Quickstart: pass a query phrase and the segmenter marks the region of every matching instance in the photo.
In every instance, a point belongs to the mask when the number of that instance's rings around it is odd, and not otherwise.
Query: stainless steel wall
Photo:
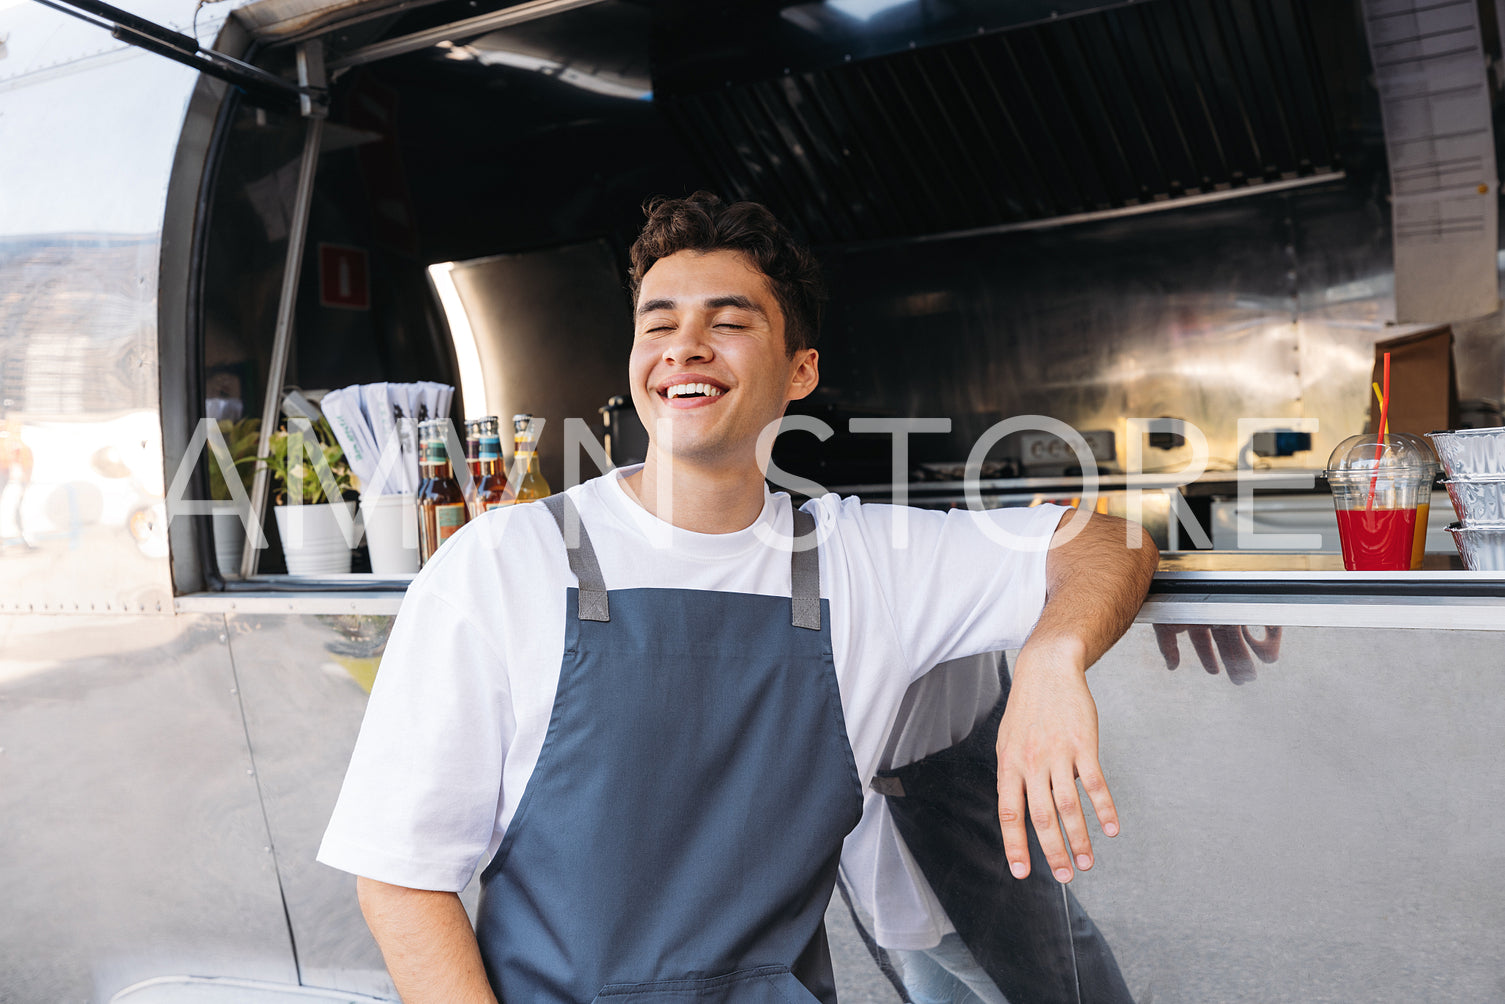
[[[1335,443],[1361,429],[1367,418],[1374,341],[1415,329],[1393,325],[1393,278],[1388,215],[1380,201],[1352,182],[1331,185],[1035,232],[998,233],[909,245],[857,246],[828,253],[832,292],[823,357],[823,395],[843,406],[954,418],[953,437],[916,437],[915,444],[938,459],[962,458],[983,429],[1009,414],[1045,414],[1082,428],[1114,429],[1122,462],[1126,416],[1172,416],[1191,421],[1207,434],[1214,463],[1231,467],[1239,455],[1238,418],[1316,419],[1313,450],[1278,464],[1321,467]],[[1505,391],[1505,322],[1498,315],[1461,325],[1458,353],[1461,395],[1499,398]],[[1181,467],[1190,452],[1146,450],[1146,466]]]
[[[1499,932],[1505,928],[1505,849],[1498,837],[1505,786],[1497,757],[1505,736],[1500,681],[1505,662],[1498,632],[1285,628],[1278,659],[1241,686],[1203,671],[1181,633],[1182,668],[1168,672],[1152,625],[1136,625],[1088,676],[1101,713],[1102,757],[1123,823],[1120,837],[1095,840],[1097,866],[1073,882],[1073,890],[1106,934],[1136,999],[1172,1002],[1498,1001],[1505,990]]]
[[[157,976],[208,974],[296,984],[297,968],[284,916],[276,868],[246,735],[222,616],[115,616],[0,616],[0,904],[0,1000],[15,1002],[106,1001],[121,988]]]
[[[263,804],[277,859],[278,872],[303,984],[396,997],[377,948],[358,910],[354,877],[316,863],[314,857],[334,806],[365,708],[366,696],[393,620],[390,615],[306,616],[230,614],[225,617]]]
[[[513,413],[530,412],[547,420],[539,455],[545,476],[557,491],[565,485],[565,418],[582,418],[598,441],[604,438],[599,410],[612,395],[628,394],[627,361],[632,342],[631,306],[621,274],[604,240],[523,254],[496,256],[457,263],[451,274],[475,337],[486,384],[487,410],[503,417],[504,425]],[[596,476],[597,466],[581,453],[580,478]]]
[[[1095,837],[1098,865],[1073,881],[1073,891],[1105,935],[1137,1001],[1186,1002],[1493,1000],[1501,991],[1498,932],[1505,923],[1505,848],[1491,836],[1502,823],[1505,780],[1493,765],[1505,737],[1505,701],[1497,684],[1505,665],[1500,631],[1441,631],[1363,627],[1285,627],[1275,660],[1232,678],[1201,669],[1185,628],[1140,622],[1089,674],[1101,716],[1102,754],[1124,826],[1120,838]],[[231,614],[225,617],[258,778],[305,984],[379,993],[386,986],[376,951],[356,912],[351,879],[311,861],[356,735],[368,683],[391,621],[385,614]],[[883,1001],[883,988],[844,926],[835,946],[844,988]],[[1343,607],[1300,608],[1335,625],[1352,619]],[[1179,648],[1180,668],[1168,670],[1161,641]],[[1448,601],[1433,601],[1439,622],[1447,617]]]

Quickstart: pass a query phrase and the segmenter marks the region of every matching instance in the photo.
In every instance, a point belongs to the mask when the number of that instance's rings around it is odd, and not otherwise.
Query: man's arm
[[[1082,870],[1092,867],[1092,848],[1075,780],[1080,779],[1105,834],[1115,836],[1119,828],[1114,804],[1099,763],[1097,713],[1084,673],[1127,629],[1142,603],[1158,563],[1158,550],[1141,527],[1139,548],[1128,547],[1132,525],[1121,519],[1095,514],[1070,541],[1062,528],[1077,515],[1073,510],[1065,515],[1053,538],[1046,566],[1047,598],[1041,616],[1014,663],[1011,690],[998,735],[999,814],[1007,858],[1015,877],[1028,876],[1030,865],[1025,820],[1027,814],[1054,874],[1062,882],[1071,880],[1073,863]],[[1070,846],[1063,842],[1059,827],[1064,827]]]
[[[456,893],[411,889],[361,877],[357,881],[358,896],[363,915],[382,952],[388,971],[405,1004],[497,1004],[484,970],[475,934],[461,901]]]

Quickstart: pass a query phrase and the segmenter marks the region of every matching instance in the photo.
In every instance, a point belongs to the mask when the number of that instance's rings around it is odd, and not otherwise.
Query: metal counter
[[[1312,627],[1435,630],[1505,631],[1505,572],[1471,572],[1463,570],[1455,557],[1428,554],[1423,570],[1408,572],[1350,572],[1343,569],[1341,556],[1327,553],[1235,552],[1197,551],[1164,555],[1150,594],[1135,621],[1140,624],[1185,625],[1267,625]],[[402,583],[392,582],[390,590],[370,589],[371,576],[352,575],[331,578],[326,589],[293,593],[276,590],[275,581],[286,577],[266,576],[268,588],[182,596],[173,601],[178,613],[317,615],[396,615],[402,600]]]

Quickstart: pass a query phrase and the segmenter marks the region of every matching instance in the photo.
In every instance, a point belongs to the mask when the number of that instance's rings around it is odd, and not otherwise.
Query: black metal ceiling
[[[1346,88],[1363,41],[1349,0],[1148,0],[1139,3],[877,58],[716,87],[676,91],[655,80],[655,100],[727,195],[761,201],[801,221],[809,238],[823,243],[904,237],[1000,225],[1138,205],[1327,172],[1338,167]]]

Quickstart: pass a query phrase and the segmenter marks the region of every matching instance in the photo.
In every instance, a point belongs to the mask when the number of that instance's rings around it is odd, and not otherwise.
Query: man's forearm
[[[454,893],[412,889],[359,877],[357,884],[360,905],[367,923],[380,948],[393,981],[405,1004],[497,1004],[484,970],[475,934],[459,897]]]
[[[1085,669],[1107,652],[1132,622],[1142,604],[1159,561],[1158,551],[1150,536],[1138,527],[1139,548],[1127,547],[1131,524],[1115,517],[1093,514],[1084,528],[1068,541],[1065,529],[1059,529],[1047,559],[1047,602],[1020,658],[1025,660],[1028,649],[1050,650],[1053,654],[1068,650]],[[1062,521],[1063,528],[1078,516],[1070,512]]]

